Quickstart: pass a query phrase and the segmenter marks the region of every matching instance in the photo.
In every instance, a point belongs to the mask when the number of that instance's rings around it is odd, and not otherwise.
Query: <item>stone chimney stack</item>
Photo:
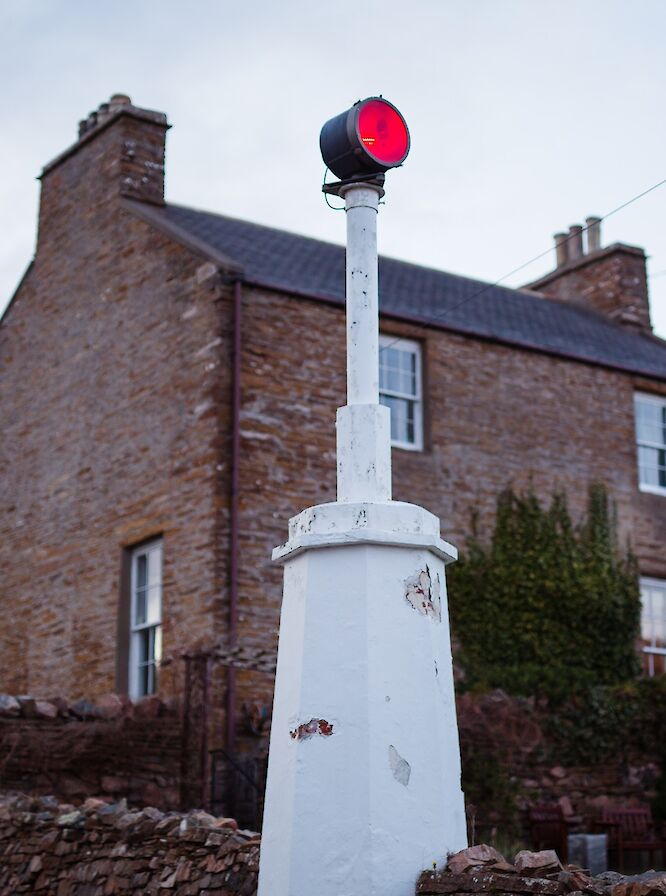
[[[566,264],[568,260],[568,235],[564,232],[559,232],[554,235],[554,239],[556,252],[556,264],[558,268]]]
[[[110,206],[125,197],[157,205],[164,205],[164,171],[165,137],[168,127],[166,114],[133,106],[129,96],[117,93],[79,122],[77,141],[45,166],[40,177],[42,187],[39,220],[38,252],[42,243],[53,238],[60,240],[74,217],[87,228],[92,224],[101,223]]]
[[[588,215],[584,229],[581,225],[572,225],[567,233],[559,232],[555,234],[556,266],[552,272],[526,285],[531,290],[541,292],[546,296],[580,306],[604,315],[615,323],[639,331],[651,332],[646,269],[646,256],[642,248],[619,243],[606,247],[601,246],[601,218]],[[586,252],[583,243],[583,233],[586,234]]]
[[[601,249],[601,219],[596,216],[588,216],[586,219],[587,243],[587,254],[593,254]]]
[[[579,259],[583,256],[583,229],[580,224],[570,225],[567,239],[568,251],[568,261],[573,262]]]

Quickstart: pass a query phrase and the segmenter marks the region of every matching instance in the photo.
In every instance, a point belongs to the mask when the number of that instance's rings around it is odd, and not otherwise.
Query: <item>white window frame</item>
[[[640,577],[641,606],[641,640],[645,640],[644,635],[642,620],[644,610],[645,592],[647,589],[663,591],[666,598],[666,580],[644,577]],[[647,644],[642,647],[643,652],[648,658],[648,674],[651,678],[655,675],[654,668],[654,656],[662,656],[666,657],[666,647],[660,647]]]
[[[163,540],[159,538],[135,547],[131,553],[130,600],[130,630],[128,687],[129,695],[132,699],[137,699],[157,692],[159,666],[161,658],[163,577]],[[158,594],[156,615],[142,623],[136,623],[138,572],[138,561],[141,556],[146,556],[148,571],[151,556],[157,559],[159,571],[158,581],[146,587],[146,598],[151,587]],[[153,630],[151,654],[145,664],[139,661],[139,652],[140,642],[145,632]],[[142,666],[149,666],[149,682],[148,689],[144,690],[140,670]],[[147,582],[149,582],[149,572],[147,572]],[[148,609],[149,600],[145,600]]]
[[[381,366],[381,350],[389,347],[413,353],[416,358],[416,387],[414,395],[393,390],[385,389],[380,387],[379,394],[407,400],[413,403],[414,409],[414,442],[410,442],[391,438],[391,446],[413,451],[422,451],[424,446],[422,368],[422,347],[418,341],[395,337],[387,334],[379,334],[380,362]]]
[[[640,440],[638,436],[638,413],[637,406],[639,401],[655,405],[661,408],[666,408],[666,398],[648,393],[643,393],[637,392],[634,396],[634,409],[637,452],[638,476],[639,490],[645,492],[662,495],[666,495],[666,487],[642,482],[641,476],[640,453],[637,448],[644,447],[662,449],[666,450],[666,443],[660,443]]]

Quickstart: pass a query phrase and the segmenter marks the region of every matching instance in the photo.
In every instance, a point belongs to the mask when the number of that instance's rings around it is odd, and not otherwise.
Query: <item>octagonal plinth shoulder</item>
[[[409,503],[391,501],[386,503],[331,503],[314,506],[306,509],[289,521],[289,541],[273,550],[273,561],[282,562],[304,550],[358,544],[374,544],[399,547],[416,547],[430,550],[447,563],[457,559],[457,549],[440,537],[440,522],[436,516],[423,508]]]

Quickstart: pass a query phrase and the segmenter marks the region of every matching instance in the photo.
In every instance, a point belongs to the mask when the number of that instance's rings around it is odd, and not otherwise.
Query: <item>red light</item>
[[[409,137],[407,127],[400,113],[390,104],[380,99],[371,99],[362,106],[359,112],[357,126],[360,139],[369,155],[384,165],[393,166],[400,164],[406,156],[409,148]]]
[[[328,169],[342,181],[350,179],[358,180],[364,176],[373,177],[402,164],[405,160],[410,148],[410,135],[404,118],[394,106],[382,97],[368,97],[325,122],[320,132],[320,147],[323,159]]]

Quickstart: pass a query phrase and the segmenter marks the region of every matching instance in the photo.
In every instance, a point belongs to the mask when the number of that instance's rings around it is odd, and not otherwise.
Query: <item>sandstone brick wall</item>
[[[48,797],[41,799],[6,796],[0,798],[0,896],[39,892],[47,896],[107,896],[124,893],[138,894],[176,893],[182,896],[205,894],[212,896],[254,896],[257,887],[259,839],[253,832],[235,830],[229,819],[216,819],[202,812],[180,815],[149,808],[139,811],[128,811],[122,803],[110,804],[90,799],[80,811]]]
[[[164,128],[123,116],[45,174],[36,259],[0,327],[0,533],[1,603],[7,622],[0,630],[0,688],[11,693],[57,693],[68,698],[101,695],[114,689],[122,550],[157,534],[164,538],[164,650],[167,657],[222,635],[225,616],[227,551],[224,533],[228,492],[229,294],[216,277],[202,278],[202,260],[121,209],[121,194],[133,163],[123,160],[130,148],[140,158],[144,139],[147,162],[155,156],[155,138],[163,139]],[[182,689],[182,663],[164,668],[160,688],[166,697]]]
[[[510,483],[519,488],[532,484],[545,499],[557,488],[566,491],[574,516],[583,513],[590,483],[604,481],[617,505],[621,541],[631,540],[643,574],[666,578],[666,501],[638,490],[633,401],[635,388],[666,394],[665,386],[593,366],[384,319],[382,332],[422,340],[426,402],[426,444],[423,453],[393,449],[393,497],[421,504],[441,517],[443,537],[463,548],[473,509],[478,513],[482,533],[490,534],[497,494]],[[345,399],[344,313],[334,306],[246,288],[244,295],[244,326],[241,497],[241,573],[240,642],[256,645],[276,644],[282,581],[281,569],[270,564],[270,549],[286,539],[288,518],[306,506],[335,498],[335,410]],[[240,699],[271,699],[271,680],[257,673],[240,672]]]

